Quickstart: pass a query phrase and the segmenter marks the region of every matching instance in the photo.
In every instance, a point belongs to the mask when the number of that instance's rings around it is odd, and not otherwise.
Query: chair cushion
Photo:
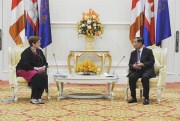
[[[163,66],[160,62],[161,60],[161,55],[162,51],[161,48],[153,46],[155,47],[151,48],[152,49],[155,60],[154,67],[155,74],[157,74],[159,71]]]
[[[22,77],[17,77],[17,81],[19,86],[27,86],[28,84],[28,82]]]
[[[161,57],[161,50],[158,48],[153,50],[152,49],[154,57],[159,61],[160,61]]]
[[[159,77],[157,76],[154,78],[150,78],[150,87],[153,85],[157,86],[158,80]],[[142,87],[141,78],[139,78],[136,85],[137,89],[139,87]]]
[[[27,83],[27,81],[22,77],[17,77],[17,82],[20,83]]]

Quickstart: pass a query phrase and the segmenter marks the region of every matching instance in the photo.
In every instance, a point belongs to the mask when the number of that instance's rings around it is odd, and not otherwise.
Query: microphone
[[[53,52],[53,55],[55,62],[57,70],[56,75],[59,75],[58,65],[57,64],[55,54]]]
[[[55,62],[57,70],[56,74],[53,75],[56,77],[60,77],[65,78],[69,75],[65,74],[60,74],[58,68],[58,66],[56,60],[55,54],[53,52],[53,55]]]
[[[113,74],[104,73],[104,76],[109,77],[115,77],[114,73],[116,69],[125,57],[124,55],[122,58],[114,69],[113,72]],[[117,76],[117,75],[116,74],[116,76]]]
[[[113,76],[114,74],[114,73],[117,68],[122,61],[125,57],[124,55],[122,58],[114,69],[113,72]]]

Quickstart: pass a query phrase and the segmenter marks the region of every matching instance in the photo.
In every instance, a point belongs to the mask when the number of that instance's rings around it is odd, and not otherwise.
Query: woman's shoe
[[[30,103],[35,104],[39,104],[39,101],[36,99],[30,99]]]
[[[38,104],[43,104],[45,103],[41,100],[43,99],[41,99],[36,100],[40,103]]]

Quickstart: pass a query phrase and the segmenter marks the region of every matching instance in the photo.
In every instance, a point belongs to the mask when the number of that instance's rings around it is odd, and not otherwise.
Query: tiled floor
[[[176,82],[172,83],[166,83],[166,87],[171,88],[180,88],[180,82]]]

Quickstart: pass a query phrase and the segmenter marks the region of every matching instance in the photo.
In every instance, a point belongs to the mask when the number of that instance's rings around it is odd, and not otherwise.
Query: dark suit
[[[148,99],[149,97],[149,79],[155,76],[154,67],[155,59],[154,61],[154,56],[151,49],[145,48],[143,48],[141,55],[141,57],[140,62],[144,64],[144,65],[145,66],[140,69],[134,69],[133,66],[135,62],[136,64],[137,60],[137,50],[132,51],[131,54],[129,62],[129,67],[130,73],[128,74],[129,80],[129,82],[131,93],[132,98],[136,98],[136,83],[138,79],[138,78],[142,78],[141,83],[142,81],[143,91],[143,96]]]

